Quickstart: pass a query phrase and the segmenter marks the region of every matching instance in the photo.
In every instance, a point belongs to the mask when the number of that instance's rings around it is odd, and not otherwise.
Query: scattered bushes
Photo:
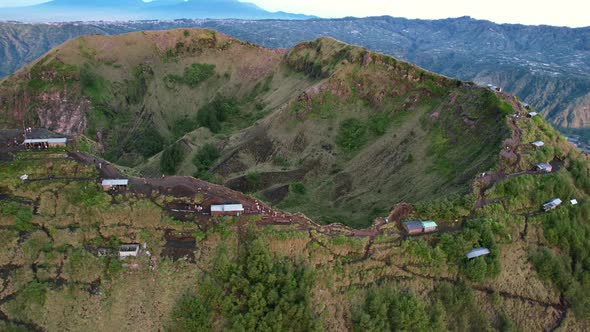
[[[381,114],[376,114],[369,117],[368,126],[369,130],[375,135],[377,136],[381,136],[385,133],[391,122],[391,120],[387,114],[379,113]]]
[[[192,88],[196,87],[198,85],[202,82],[208,79],[215,74],[215,65],[209,64],[203,64],[195,63],[188,67],[184,70],[183,76],[173,74],[169,74],[164,78],[165,82],[178,83],[185,84]]]
[[[366,142],[366,126],[361,120],[353,118],[345,120],[341,123],[336,139],[336,143],[340,146],[347,151],[354,151],[358,149],[363,146]]]
[[[69,202],[74,205],[83,205],[87,207],[102,206],[110,201],[110,197],[101,190],[99,188],[95,183],[90,183],[76,182],[78,183],[73,183],[67,188],[65,196],[68,201]]]
[[[228,98],[221,96],[217,96],[212,102],[206,105],[199,110],[197,116],[197,120],[200,125],[208,128],[215,134],[221,130],[221,124],[231,116],[239,112],[238,102],[232,98]]]
[[[193,164],[197,167],[197,172],[194,177],[201,178],[210,178],[209,169],[213,164],[220,156],[220,153],[217,149],[214,144],[208,143],[199,149],[198,153],[194,156],[193,160]]]
[[[14,228],[16,231],[23,232],[31,231],[35,228],[31,223],[32,217],[32,213],[31,209],[15,202],[2,202],[0,205],[0,214],[7,216],[14,216],[15,220]]]
[[[163,173],[169,175],[174,175],[176,172],[180,163],[184,160],[185,152],[183,148],[177,143],[164,150],[161,157],[160,164],[160,168]]]

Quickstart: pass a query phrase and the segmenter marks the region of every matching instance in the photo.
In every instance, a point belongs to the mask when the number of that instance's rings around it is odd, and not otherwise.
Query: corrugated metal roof
[[[212,205],[211,207],[211,211],[214,212],[239,212],[244,211],[243,205],[241,204],[225,204],[223,205]]]
[[[569,201],[571,202],[570,203],[573,205],[577,205],[578,203],[577,199],[573,199]]]
[[[537,115],[539,113],[535,112],[530,112],[528,113],[530,117],[531,116],[532,117]]]
[[[44,138],[40,139],[25,139],[23,143],[23,144],[27,144],[46,143],[55,143],[53,144],[60,143],[65,143],[67,142],[67,138]]]
[[[403,223],[404,227],[409,230],[422,229],[423,227],[422,222],[418,221],[409,221]]]
[[[127,186],[128,184],[128,179],[106,179],[102,181],[102,185],[105,186]]]
[[[539,163],[541,164],[537,164],[537,167],[541,169],[550,169],[553,167],[548,163]]]
[[[437,224],[433,221],[423,221],[422,224],[424,228],[436,228],[437,226]]]
[[[553,199],[546,204],[550,204],[555,205],[560,205],[562,202],[562,200],[558,198],[554,198],[556,199]]]
[[[534,145],[538,147],[540,147],[544,146],[544,142],[540,141],[536,141],[532,143]]]
[[[481,248],[477,248],[473,249],[466,254],[466,256],[469,260],[470,259],[484,255],[486,255],[490,253],[490,250],[487,248],[483,248],[483,247]]]

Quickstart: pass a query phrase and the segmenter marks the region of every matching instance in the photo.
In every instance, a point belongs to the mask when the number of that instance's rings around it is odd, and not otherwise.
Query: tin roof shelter
[[[43,138],[41,139],[25,139],[23,143],[24,144],[46,143],[54,143],[56,144],[61,143],[65,143],[67,142],[67,138]]]
[[[548,173],[552,172],[552,165],[548,163],[539,163],[541,164],[537,164],[536,166],[538,170],[543,171]]]
[[[577,199],[574,199],[570,200],[571,205],[577,205],[578,203]]]
[[[537,147],[543,147],[545,145],[544,142],[540,141],[536,141],[531,144]]]
[[[240,212],[244,211],[243,205],[241,204],[225,204],[221,205],[212,205],[211,208],[211,212]]]
[[[539,114],[536,112],[529,112],[528,115],[530,117],[534,117]]]
[[[104,179],[101,184],[103,185],[101,186],[127,186],[129,180],[127,179]]]
[[[473,249],[466,254],[466,256],[468,259],[472,259],[477,257],[490,254],[490,250],[488,248],[480,247],[482,248],[477,248]]]
[[[543,203],[543,208],[546,212],[547,211],[557,208],[560,205],[562,204],[562,200],[558,198],[555,198],[550,201],[544,204]]]
[[[138,244],[124,244],[120,246],[119,251],[119,258],[123,258],[131,256],[138,256],[140,249],[140,245]]]

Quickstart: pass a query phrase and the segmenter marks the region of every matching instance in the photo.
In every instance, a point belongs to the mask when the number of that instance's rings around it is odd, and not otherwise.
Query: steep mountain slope
[[[120,172],[97,157],[73,151],[76,145],[37,152],[5,143],[22,139],[20,130],[0,131],[0,325],[2,331],[120,330],[181,331],[263,330],[271,327],[280,330],[371,331],[398,330],[466,331],[547,330],[587,331],[590,317],[588,302],[590,258],[590,159],[575,148],[540,117],[528,118],[512,96],[498,95],[515,106],[516,114],[497,119],[511,129],[509,137],[500,149],[488,152],[497,158],[498,168],[473,180],[474,191],[461,200],[440,199],[428,204],[399,204],[388,214],[381,214],[370,228],[357,230],[338,225],[319,226],[301,214],[288,214],[221,186],[186,177],[130,178],[129,188],[103,192],[96,180]],[[324,56],[314,52],[319,43],[327,54],[340,44],[324,40],[310,43],[290,52],[291,62],[307,55],[320,63]],[[409,220],[435,220],[439,230],[434,233],[409,236],[400,223]],[[239,216],[210,216],[211,205],[222,202],[242,203],[246,213]],[[138,244],[139,254],[121,260],[118,256],[121,244]],[[540,160],[551,161],[555,168],[547,174],[530,170]],[[479,247],[489,248],[489,254],[468,260],[464,254]],[[562,198],[563,204],[550,211],[542,211],[542,204],[553,198]],[[544,148],[532,148],[530,141],[544,140]],[[79,147],[85,137],[71,138]],[[24,172],[29,176],[25,182],[19,178]],[[372,61],[379,62],[378,55],[371,54]]]
[[[68,22],[113,20],[130,20],[196,18],[219,18],[260,19],[306,19],[312,16],[293,14],[282,12],[268,12],[252,3],[243,2],[236,0],[154,0],[147,2],[140,0],[105,1],[65,0],[53,0],[41,4],[23,7],[0,8],[0,20],[5,20],[27,22]]]
[[[214,180],[244,192],[257,192],[266,199],[294,211],[302,211],[322,222],[340,221],[360,226],[370,223],[375,216],[401,200],[416,202],[432,199],[442,195],[462,195],[468,191],[471,179],[481,170],[493,167],[496,159],[490,151],[496,151],[509,131],[501,120],[513,108],[488,90],[434,74],[387,56],[325,38],[300,44],[289,50],[269,50],[207,30],[180,30],[144,32],[111,37],[88,36],[66,43],[2,82],[0,86],[0,109],[4,127],[39,126],[69,134],[85,134],[97,143],[95,148],[108,159],[153,176],[176,173]]]
[[[183,20],[168,22],[93,23],[77,25],[64,24],[59,27],[42,25],[0,24],[0,44],[6,58],[0,68],[0,75],[11,73],[51,48],[67,40],[72,35],[64,32],[79,30],[78,34],[99,33],[109,34],[145,30],[200,26],[214,29],[241,39],[274,48],[288,48],[300,42],[324,36],[330,36],[349,43],[353,43],[415,63],[429,70],[453,77],[484,84],[491,83],[501,87],[531,104],[560,129],[573,129],[590,140],[588,117],[590,86],[588,75],[590,68],[590,30],[586,28],[575,29],[543,26],[501,25],[490,22],[464,18],[441,20],[411,20],[387,17],[351,18],[328,20],[310,20],[305,22],[268,20],[262,21],[216,20]],[[31,30],[41,32],[29,36]],[[40,45],[39,41],[46,40],[47,44]],[[21,59],[23,53],[29,56]]]

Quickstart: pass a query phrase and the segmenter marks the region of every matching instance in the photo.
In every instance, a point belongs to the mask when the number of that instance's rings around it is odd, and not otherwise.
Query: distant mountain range
[[[349,43],[356,44],[415,63],[429,70],[449,76],[474,81],[480,84],[490,83],[501,87],[532,105],[564,132],[582,134],[590,139],[590,28],[571,28],[544,26],[502,25],[466,17],[441,20],[415,20],[387,17],[368,18],[312,19],[304,21],[290,20],[186,20],[162,21],[31,24],[0,23],[0,76],[9,74],[61,43],[76,36],[90,34],[116,34],[134,31],[167,29],[185,27],[202,27],[214,29],[241,39],[273,48],[288,48],[303,40],[309,40],[322,36],[330,36]]]
[[[155,0],[147,3],[141,0],[105,0],[97,1],[75,0],[53,0],[39,5],[11,8],[0,8],[0,20],[5,20],[27,22],[57,22],[103,20],[111,21],[118,20],[172,19],[187,18],[225,18],[248,19],[304,19],[311,18],[311,16],[293,14],[282,12],[269,12],[253,4],[236,0]]]

